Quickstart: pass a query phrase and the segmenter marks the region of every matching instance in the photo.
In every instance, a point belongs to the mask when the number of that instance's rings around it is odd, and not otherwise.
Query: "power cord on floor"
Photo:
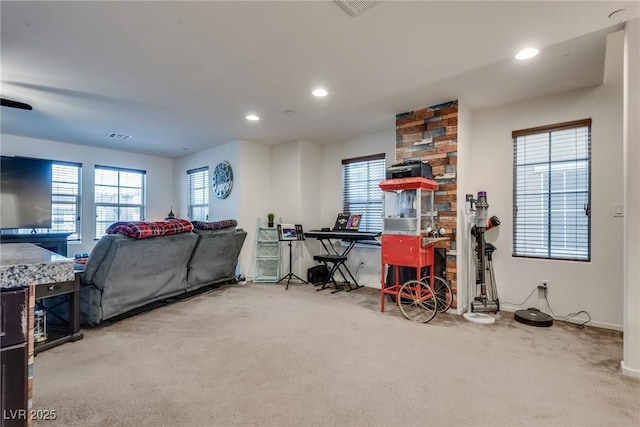
[[[591,321],[591,317],[589,313],[583,310],[582,310],[575,313],[571,313],[566,316],[564,316],[564,320],[559,320],[568,323],[576,324],[573,322],[569,322],[569,318],[570,319],[582,313],[586,314],[588,318],[589,319],[580,324],[577,324],[577,328],[582,329],[583,329],[586,324]]]
[[[571,313],[565,316],[557,316],[562,318],[556,320],[561,321],[567,323],[576,324],[573,322],[569,322],[570,319],[582,313],[586,315],[589,319],[575,326],[579,329],[583,329],[585,325],[591,321],[591,317],[589,313],[585,310],[581,310],[575,313]],[[555,319],[556,316],[550,306],[549,301],[547,297],[547,293],[545,290],[545,299],[546,305],[548,309],[552,314]]]
[[[526,304],[526,303],[531,297],[537,289],[537,287],[535,287],[531,293],[529,295],[523,302],[519,304],[515,304],[515,303],[501,301],[501,304],[506,304],[516,306],[522,306]]]
[[[358,265],[358,267],[356,268],[354,276],[355,276],[356,280],[358,279],[358,273],[360,269],[364,264],[364,262],[360,262]]]
[[[574,317],[578,316],[580,314],[585,314],[589,319],[577,325],[577,329],[583,329],[585,325],[591,321],[591,317],[589,313],[585,310],[581,310],[575,313],[571,313],[565,316],[558,316],[558,320],[554,312],[551,308],[547,295],[547,289],[545,288],[544,294],[544,298],[546,307],[553,317],[553,318],[559,321],[567,323],[576,324],[575,322],[570,322],[569,320]],[[508,302],[501,302],[501,304],[506,304],[514,306],[524,306],[531,297],[538,289],[537,285],[523,302],[519,304]]]

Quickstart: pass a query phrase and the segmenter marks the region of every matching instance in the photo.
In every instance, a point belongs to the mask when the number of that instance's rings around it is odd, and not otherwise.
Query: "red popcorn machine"
[[[438,224],[438,217],[434,202],[434,193],[438,188],[438,184],[433,180],[420,177],[411,177],[384,180],[379,185],[383,193],[383,231],[381,241],[381,311],[384,311],[386,297],[390,296],[408,319],[427,323],[439,312],[445,311],[451,306],[452,300],[451,289],[445,280],[434,275],[434,245],[446,239]],[[415,279],[400,283],[400,267],[416,268]],[[423,276],[424,268],[428,266],[428,273]]]

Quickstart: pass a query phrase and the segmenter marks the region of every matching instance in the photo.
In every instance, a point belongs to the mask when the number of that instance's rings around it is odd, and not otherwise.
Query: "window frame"
[[[120,208],[139,208],[139,220],[134,221],[144,221],[146,217],[146,171],[137,169],[125,168],[100,165],[94,165],[94,211],[95,215],[94,228],[94,239],[99,240],[104,234],[98,235],[99,223],[108,224],[105,221],[99,221],[98,212],[98,207],[111,207],[116,208],[116,220],[107,222],[110,224],[121,221],[120,212]],[[141,195],[141,204],[125,204],[119,202],[122,188],[133,188],[137,189],[138,187],[127,186],[121,185],[121,173],[133,173],[141,175],[141,185],[140,189]],[[97,202],[98,193],[97,188],[100,186],[109,187],[113,187],[117,188],[117,198],[118,202],[114,203]],[[96,174],[100,170],[114,171],[118,173],[117,178],[117,185],[97,184]],[[108,225],[104,229],[108,228]]]
[[[352,158],[342,159],[342,205],[343,213],[347,213],[362,214],[359,231],[378,232],[383,232],[383,225],[382,214],[383,210],[382,191],[378,184],[385,179],[386,167],[386,153],[376,154]],[[351,207],[356,204],[351,200],[355,195],[351,194],[355,189],[350,191],[347,174],[355,172],[354,167],[364,165],[367,169],[374,168],[378,170],[371,171],[367,170],[366,198],[360,204],[366,205],[364,213]],[[372,172],[378,175],[371,177]],[[363,182],[366,180],[361,180],[358,182]]]
[[[202,221],[209,221],[209,167],[205,166],[195,169],[187,170],[187,218],[191,221],[197,220]],[[198,208],[206,212],[205,218],[194,218],[194,208]],[[203,190],[203,203],[197,203],[195,192],[197,190]],[[202,174],[202,178],[197,178],[199,174]],[[202,186],[196,186],[201,182],[202,182]]]
[[[584,262],[591,262],[591,185],[592,181],[591,118],[514,131],[512,132],[513,154],[513,206],[512,257]],[[525,184],[519,185],[518,172],[524,173],[523,168],[535,166],[541,169],[541,189],[538,195],[543,206],[538,215],[544,218],[540,224],[541,232],[531,232],[531,225],[524,225],[519,228],[519,224],[525,223],[526,213],[519,212],[518,201],[527,198],[535,200],[536,195],[527,194]],[[577,149],[574,157],[567,157],[559,154],[553,155],[553,133],[574,129],[578,132],[585,128],[584,154],[579,155]],[[540,160],[518,163],[518,151],[526,142],[523,138],[535,136],[545,137],[548,151],[546,162]],[[565,182],[553,178],[553,172],[557,173],[564,165],[567,172],[575,172],[575,188],[568,190]],[[573,248],[563,251],[558,244],[554,244],[558,238],[571,241],[573,236]],[[554,223],[554,211],[570,216],[569,220],[564,220],[559,223]],[[563,196],[562,210],[554,209],[554,196]],[[576,148],[582,139],[576,135],[571,141]],[[567,195],[576,197],[571,210],[571,202],[566,203]],[[579,218],[580,203],[586,220]],[[538,241],[538,243],[524,244],[527,238]],[[585,174],[584,180],[579,179],[579,173]],[[560,183],[563,189],[555,189]],[[586,162],[586,168],[579,167]],[[575,223],[570,222],[572,214]],[[528,214],[533,215],[532,208]],[[573,225],[576,230],[570,230]]]

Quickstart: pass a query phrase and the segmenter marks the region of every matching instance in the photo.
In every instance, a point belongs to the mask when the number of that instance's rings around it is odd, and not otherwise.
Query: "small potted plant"
[[[268,222],[268,227],[273,227],[274,225],[274,219],[275,215],[273,213],[269,213],[267,214]]]

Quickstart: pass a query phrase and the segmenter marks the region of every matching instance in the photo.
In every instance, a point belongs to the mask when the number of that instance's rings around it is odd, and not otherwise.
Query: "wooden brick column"
[[[452,307],[457,307],[457,279],[456,256],[457,244],[456,240],[457,232],[457,162],[458,100],[400,114],[396,116],[396,162],[402,162],[406,160],[415,160],[428,161],[432,168],[435,181],[439,183],[439,188],[434,197],[440,226],[446,229],[446,236],[451,239],[440,246],[447,248],[447,278],[451,283],[454,299]]]

